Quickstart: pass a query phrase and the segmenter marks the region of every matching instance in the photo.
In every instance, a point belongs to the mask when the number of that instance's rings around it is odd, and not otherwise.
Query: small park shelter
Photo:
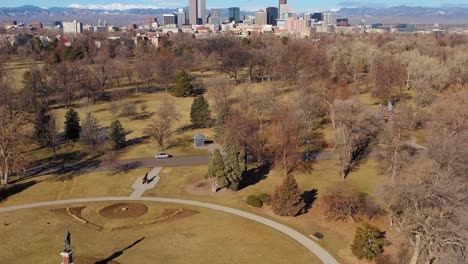
[[[204,135],[200,134],[196,134],[193,139],[194,139],[194,147],[197,148],[203,148],[205,145],[205,141],[206,139]]]

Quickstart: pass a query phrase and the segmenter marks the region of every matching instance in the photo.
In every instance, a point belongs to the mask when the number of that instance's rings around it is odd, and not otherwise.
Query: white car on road
[[[166,159],[171,157],[169,154],[165,153],[160,153],[154,156],[156,157],[154,158],[159,159]]]

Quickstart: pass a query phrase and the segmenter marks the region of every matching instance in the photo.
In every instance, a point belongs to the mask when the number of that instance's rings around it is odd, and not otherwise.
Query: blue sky
[[[343,7],[384,7],[400,5],[441,7],[442,6],[464,6],[468,7],[468,0],[399,0],[330,0],[288,0],[295,12],[304,11],[309,11],[328,10]],[[162,7],[180,7],[188,5],[188,0],[0,0],[0,6],[6,7],[26,5],[34,5],[42,7],[64,6],[85,7],[103,7],[119,9],[127,9],[133,7],[151,7],[155,8]],[[277,6],[278,0],[207,0],[207,8],[216,7],[221,7],[238,6],[245,10],[255,10],[269,6]]]

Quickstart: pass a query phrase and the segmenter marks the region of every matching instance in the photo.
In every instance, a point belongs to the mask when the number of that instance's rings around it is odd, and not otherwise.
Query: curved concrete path
[[[271,220],[251,213],[228,207],[215,204],[197,201],[179,199],[155,197],[142,197],[138,198],[120,197],[99,197],[95,198],[87,198],[42,202],[6,207],[0,208],[0,212],[8,212],[23,209],[33,208],[56,205],[75,203],[97,202],[104,201],[147,201],[171,203],[189,205],[207,208],[228,213],[252,220],[275,229],[290,237],[305,247],[310,251],[324,263],[327,264],[338,264],[337,260],[315,242],[303,234],[291,228],[277,222]]]

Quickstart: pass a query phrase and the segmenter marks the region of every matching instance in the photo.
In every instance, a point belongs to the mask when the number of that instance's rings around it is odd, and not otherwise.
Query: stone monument
[[[59,253],[62,258],[62,260],[61,264],[74,264],[73,256],[73,252],[71,249],[71,235],[68,229],[67,229],[64,242],[64,247],[63,252]]]

